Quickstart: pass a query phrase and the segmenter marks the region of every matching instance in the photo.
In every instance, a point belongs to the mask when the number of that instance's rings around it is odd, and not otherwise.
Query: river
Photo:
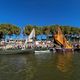
[[[25,54],[21,55],[23,54],[17,55],[0,55],[0,80],[80,80],[80,56],[79,52],[71,53],[69,52],[64,54],[58,53],[52,53],[36,54],[37,55],[33,54]]]

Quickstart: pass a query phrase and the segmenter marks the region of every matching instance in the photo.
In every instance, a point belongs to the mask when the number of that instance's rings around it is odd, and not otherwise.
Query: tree
[[[29,35],[31,32],[33,28],[33,26],[31,25],[27,25],[26,27],[25,25],[24,33],[27,35]]]
[[[0,41],[3,37],[3,33],[4,32],[0,31]]]
[[[11,36],[12,34],[19,35],[20,33],[20,28],[14,25],[10,24],[0,24],[0,30],[2,31],[3,35],[3,36],[7,35]]]

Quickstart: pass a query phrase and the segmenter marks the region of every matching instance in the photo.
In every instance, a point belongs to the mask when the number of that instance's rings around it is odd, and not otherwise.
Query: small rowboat
[[[41,54],[46,53],[50,53],[50,50],[35,50],[35,54]]]

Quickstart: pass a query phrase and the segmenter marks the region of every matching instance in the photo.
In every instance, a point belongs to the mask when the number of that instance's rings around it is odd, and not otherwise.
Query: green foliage
[[[27,25],[26,27],[25,25],[24,34],[25,34],[29,35],[31,31],[33,28],[33,26],[31,25]]]
[[[14,25],[10,24],[0,24],[0,32],[4,33],[3,34],[3,36],[7,35],[11,36],[12,34],[19,35],[20,33],[20,28]]]
[[[80,28],[76,27],[68,26],[57,25],[43,26],[30,25],[26,25],[24,29],[23,34],[29,35],[31,32],[33,28],[35,28],[36,34],[36,35],[43,34],[47,34],[45,35],[52,34],[56,31],[56,27],[59,27],[57,26],[61,27],[63,33],[66,34],[76,34],[74,33],[79,34],[80,34]],[[14,34],[17,35],[19,35],[21,31],[20,28],[14,25],[10,24],[0,24],[0,39],[4,37],[5,35],[9,35],[10,36]]]
[[[3,33],[4,32],[0,31],[0,41],[3,37]]]
[[[46,26],[41,26],[43,27],[38,26],[34,25],[36,26],[28,25],[27,25],[24,30],[24,33],[28,35],[29,35],[32,29],[35,28],[36,32],[36,35],[43,34],[47,34],[45,35],[52,34],[55,32],[57,26],[58,28],[58,26],[61,27],[63,33],[66,34],[76,34],[74,33],[79,34],[80,34],[80,28],[76,27],[68,26],[54,25]]]

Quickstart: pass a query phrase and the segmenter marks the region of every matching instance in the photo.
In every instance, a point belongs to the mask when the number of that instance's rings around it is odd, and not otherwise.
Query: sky
[[[45,25],[51,25],[55,24],[64,25],[68,25],[78,27],[80,27],[80,0],[0,0],[0,24],[3,23],[8,23],[16,25],[20,27],[23,27],[27,25],[27,24],[36,25],[42,26]]]

